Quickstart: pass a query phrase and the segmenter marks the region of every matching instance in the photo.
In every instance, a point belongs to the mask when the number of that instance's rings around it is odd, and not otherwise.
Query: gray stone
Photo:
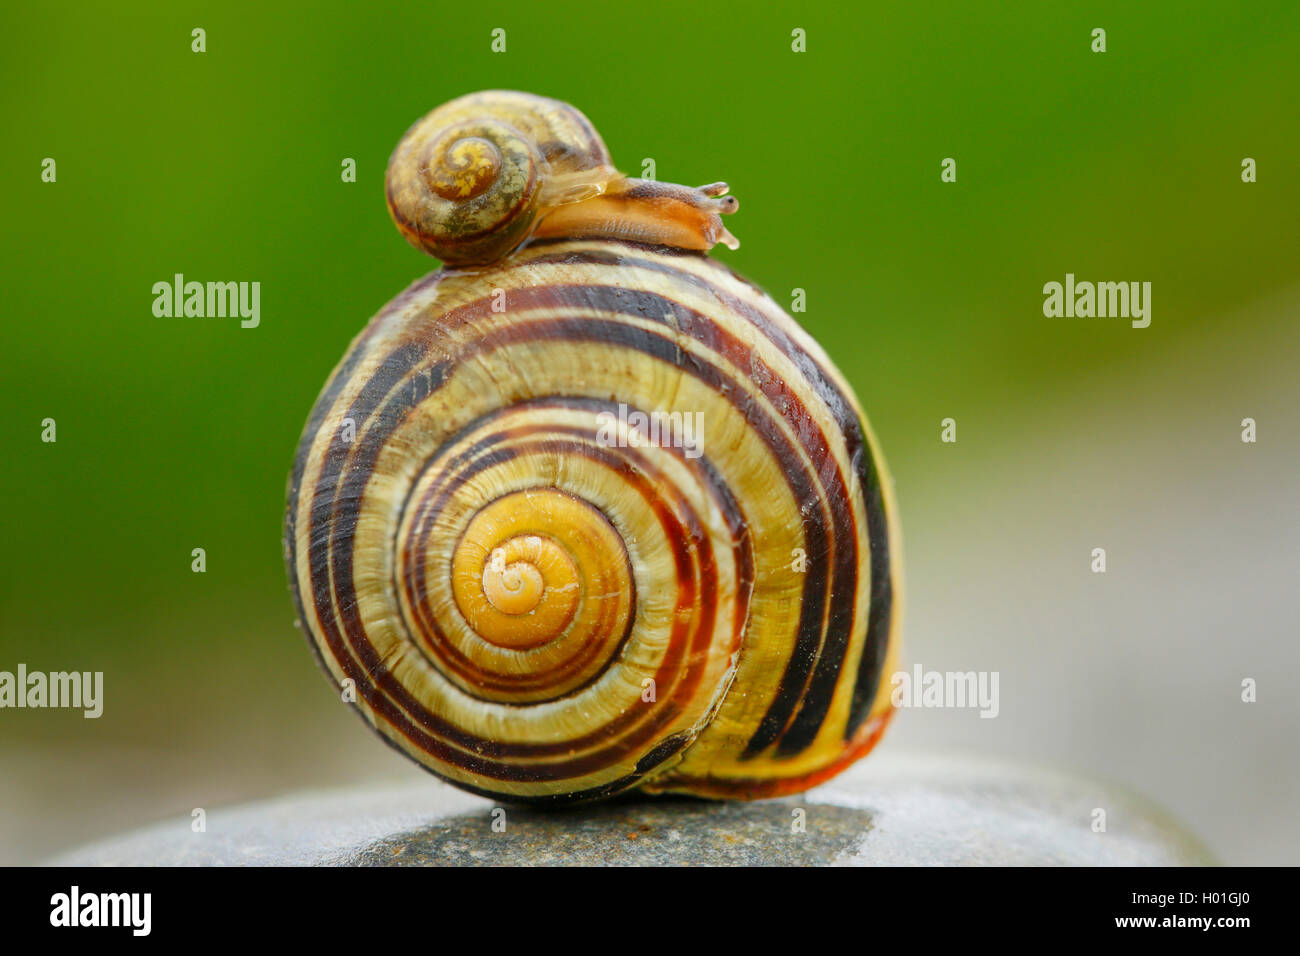
[[[733,865],[934,865],[938,864],[1193,865],[1213,863],[1201,844],[1156,808],[1112,786],[1057,773],[993,761],[963,758],[883,755],[871,756],[833,781],[792,799],[719,803],[683,798],[627,797],[595,805],[546,812],[490,803],[433,780],[294,796],[209,813],[203,833],[193,833],[189,816],[70,852],[49,862],[61,865]],[[1092,829],[1096,809],[1105,810],[1105,832]]]

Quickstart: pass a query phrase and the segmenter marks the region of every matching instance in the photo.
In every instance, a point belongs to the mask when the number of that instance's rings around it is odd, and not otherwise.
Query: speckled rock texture
[[[342,865],[354,866],[523,865],[1197,865],[1214,863],[1195,838],[1153,806],[1114,787],[1058,773],[991,761],[949,757],[876,755],[829,783],[798,797],[749,803],[717,803],[691,799],[632,797],[554,812],[496,805],[433,780],[297,795],[208,813],[205,832],[192,832],[190,815],[70,852],[49,862],[62,865]],[[1105,832],[1095,830],[1096,810],[1105,810]]]

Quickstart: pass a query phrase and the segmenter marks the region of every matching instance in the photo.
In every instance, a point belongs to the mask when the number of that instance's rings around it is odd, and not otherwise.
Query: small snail
[[[324,388],[307,422],[290,479],[285,534],[286,560],[301,622],[322,666],[384,739],[440,777],[465,789],[505,801],[545,804],[597,799],[629,789],[751,799],[799,792],[835,774],[872,748],[892,715],[888,680],[897,650],[899,552],[891,484],[855,396],[818,345],[769,297],[706,254],[717,243],[736,244],[719,219],[737,208],[723,182],[695,189],[623,177],[587,118],[567,104],[521,92],[474,93],[441,106],[411,127],[392,155],[387,175],[388,208],[404,237],[446,264],[391,301],[361,332]]]

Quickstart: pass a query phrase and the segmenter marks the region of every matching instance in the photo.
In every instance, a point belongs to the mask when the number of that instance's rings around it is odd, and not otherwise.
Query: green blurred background
[[[408,124],[442,101],[482,87],[518,88],[571,101],[589,116],[627,172],[653,156],[659,179],[694,184],[727,179],[742,205],[729,224],[742,248],[715,253],[788,304],[792,288],[808,290],[804,323],[855,384],[895,473],[908,548],[907,658],[931,669],[1000,670],[1002,713],[905,711],[883,746],[1002,754],[1120,781],[1172,808],[1227,862],[1300,862],[1296,580],[1300,534],[1298,420],[1300,7],[1283,3],[1015,4],[470,4],[150,5],[128,2],[81,7],[6,6],[0,18],[4,113],[3,364],[0,669],[105,671],[105,713],[0,710],[0,862],[30,861],[135,824],[310,786],[419,774],[338,704],[295,629],[279,543],[286,475],[308,408],[350,339],[386,301],[436,264],[405,245],[387,218],[381,185],[387,156]],[[1041,286],[1069,272],[1083,279],[1152,281],[1153,323],[1043,317]],[[154,318],[151,286],[180,272],[193,279],[261,282],[261,327],[243,330],[236,319]],[[1243,676],[1260,680],[1259,703],[1238,701]],[[1110,572],[1090,574],[1090,550],[1108,548]],[[1239,421],[1258,419],[1260,443],[1241,444]],[[958,443],[940,444],[939,421],[957,419]],[[957,159],[957,183],[940,183],[942,158]],[[43,418],[57,419],[57,444],[39,441]],[[1107,29],[1107,53],[1090,52],[1092,28]],[[41,183],[42,158],[57,160],[57,184]],[[1258,160],[1258,183],[1240,181],[1245,156]],[[192,28],[206,29],[207,53],[190,52]],[[207,573],[190,572],[194,547],[207,549]],[[358,182],[340,181],[343,158],[356,158]],[[495,27],[507,30],[507,53],[489,51]],[[791,52],[793,28],[807,31],[807,53]]]

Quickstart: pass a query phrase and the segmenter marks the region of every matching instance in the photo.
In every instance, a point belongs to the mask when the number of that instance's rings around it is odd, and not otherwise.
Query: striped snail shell
[[[492,92],[463,97],[436,110],[410,130],[389,164],[388,195],[394,219],[407,239],[453,263],[415,283],[372,318],[330,378],[307,422],[291,475],[285,537],[287,563],[302,625],[323,667],[382,737],[438,776],[468,790],[507,801],[544,804],[595,799],[628,789],[750,799],[796,792],[829,778],[872,748],[892,715],[888,680],[897,650],[899,555],[891,485],[857,400],[822,350],[772,299],[706,254],[715,242],[731,239],[717,218],[735,209],[723,183],[696,189],[627,179],[616,172],[589,121],[568,105],[522,93]],[[526,225],[485,221],[503,211]]]

